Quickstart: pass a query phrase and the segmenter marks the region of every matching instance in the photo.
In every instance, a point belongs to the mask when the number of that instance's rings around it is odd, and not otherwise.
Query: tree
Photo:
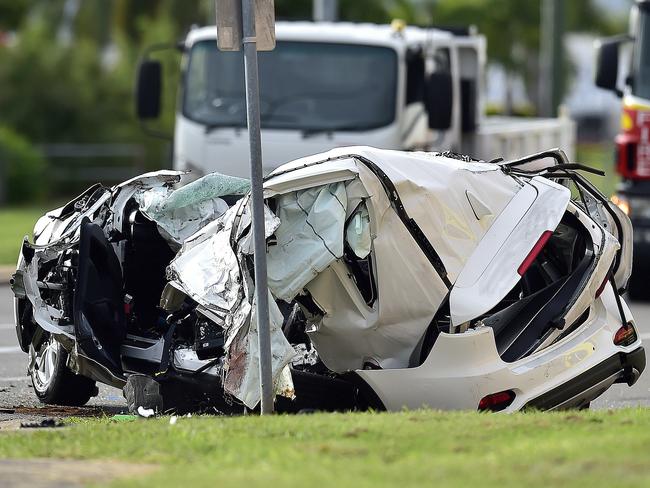
[[[14,30],[18,28],[29,10],[30,4],[29,0],[0,0],[0,31],[7,30]]]
[[[541,0],[426,0],[415,6],[414,2],[407,0],[395,0],[391,12],[395,15],[406,15],[408,21],[417,23],[456,26],[475,25],[487,39],[488,59],[502,66],[510,78],[520,76],[526,83],[531,101],[537,99],[537,85],[539,76],[540,20]],[[563,2],[566,19],[565,25],[567,31],[588,31],[606,35],[623,29],[620,19],[611,19],[598,9],[592,0],[572,0]],[[565,59],[566,73],[570,72],[569,62]]]

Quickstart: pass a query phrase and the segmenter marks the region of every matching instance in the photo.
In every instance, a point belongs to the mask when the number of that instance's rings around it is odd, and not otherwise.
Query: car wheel
[[[75,374],[66,367],[67,353],[60,343],[50,336],[39,346],[38,351],[34,352],[35,356],[31,373],[32,384],[36,395],[42,403],[72,406],[81,406],[87,403],[90,398],[96,395],[98,391],[94,381],[83,376]]]

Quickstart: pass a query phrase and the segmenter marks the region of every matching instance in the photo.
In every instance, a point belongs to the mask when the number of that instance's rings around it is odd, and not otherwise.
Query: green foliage
[[[53,42],[49,32],[45,25],[37,23],[23,29],[15,45],[0,49],[0,104],[3,122],[29,138],[40,143],[63,142],[95,142],[119,139],[125,132],[120,125],[128,117],[126,101],[130,96],[129,80],[111,76],[101,66],[101,57],[97,45],[87,40],[79,40],[70,47]]]
[[[27,235],[32,239],[32,231],[37,220],[48,211],[58,206],[50,202],[50,204],[15,205],[0,207],[0,266],[15,265],[21,248],[23,237]]]
[[[3,29],[10,30],[17,28],[20,24],[28,11],[30,4],[30,0],[0,0],[0,31],[5,30]]]
[[[3,185],[7,201],[11,203],[20,203],[41,198],[47,191],[45,176],[45,161],[41,153],[37,150],[24,138],[8,127],[0,127],[0,185]]]
[[[389,8],[391,2],[384,0],[338,0],[339,14],[339,21],[386,23],[391,20]],[[277,18],[284,20],[311,20],[313,12],[312,0],[275,0],[274,4]]]

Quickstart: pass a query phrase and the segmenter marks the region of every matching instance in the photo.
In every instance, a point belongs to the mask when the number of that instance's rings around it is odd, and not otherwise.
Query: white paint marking
[[[18,353],[22,352],[21,348],[18,346],[0,346],[0,354],[11,354]]]
[[[14,330],[15,328],[15,324],[9,323],[0,323],[0,330]]]

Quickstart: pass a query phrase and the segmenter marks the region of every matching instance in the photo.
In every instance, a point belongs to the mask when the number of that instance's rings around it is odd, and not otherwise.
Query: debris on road
[[[34,422],[20,422],[20,428],[28,429],[41,428],[56,428],[65,426],[64,423],[52,418],[47,418],[42,420]]]
[[[155,413],[154,409],[145,409],[144,407],[140,406],[137,409],[137,413],[140,417],[147,418],[151,417],[155,415]]]

